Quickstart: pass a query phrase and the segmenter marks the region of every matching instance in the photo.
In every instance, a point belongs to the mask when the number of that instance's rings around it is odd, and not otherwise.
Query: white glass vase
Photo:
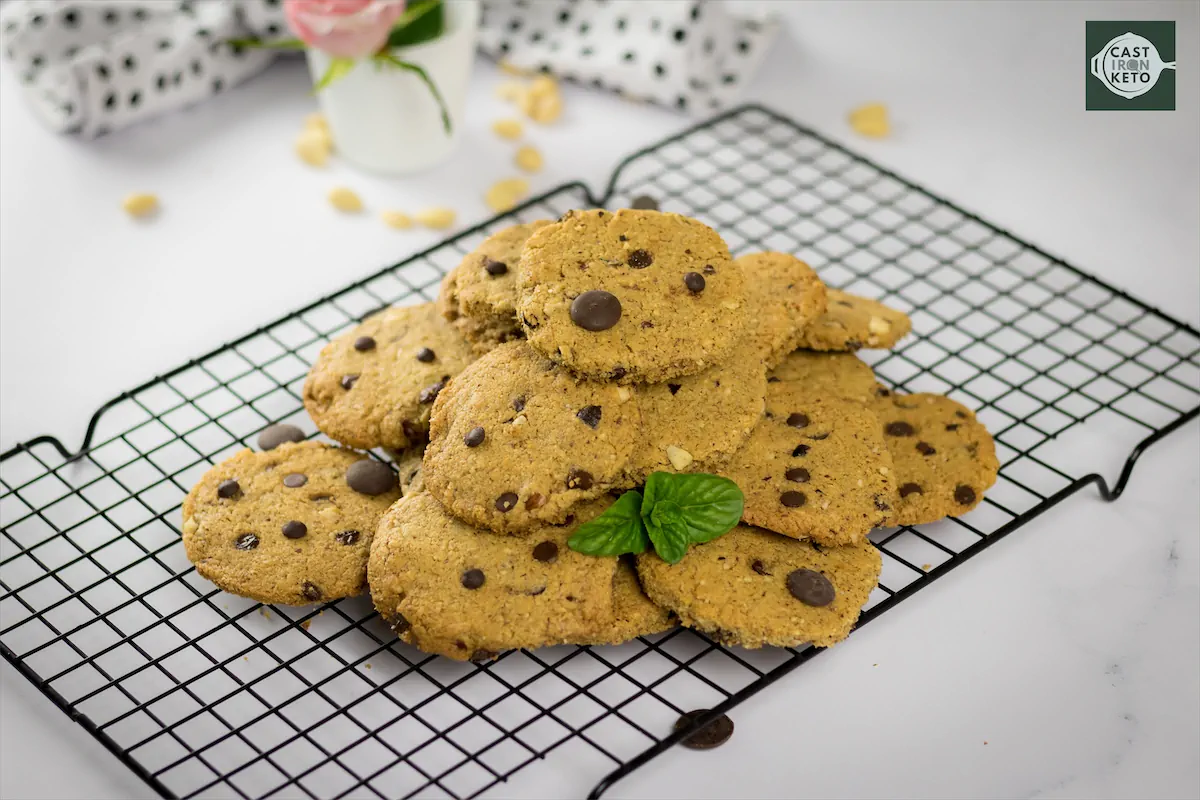
[[[461,137],[468,82],[473,63],[480,12],[480,0],[447,0],[445,7],[445,30],[442,36],[425,43],[392,51],[396,58],[422,66],[440,91],[452,121],[452,133],[445,132],[439,107],[427,85],[414,73],[370,60],[360,61],[351,71],[316,94],[331,131],[337,153],[351,163],[368,170],[386,174],[412,173],[433,167],[450,156]],[[308,49],[308,63],[315,84],[329,67],[330,57],[317,49]]]

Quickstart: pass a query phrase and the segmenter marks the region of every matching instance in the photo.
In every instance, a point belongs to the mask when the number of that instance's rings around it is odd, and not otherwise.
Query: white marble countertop
[[[669,752],[614,788],[612,797],[1194,797],[1200,794],[1200,425],[1193,423],[1153,448],[1140,462],[1124,498],[1110,506],[1085,490],[734,711],[738,733],[720,752]],[[472,91],[467,143],[452,164],[405,181],[367,178],[340,167],[317,174],[296,163],[289,143],[312,103],[300,65],[279,65],[247,85],[194,109],[91,144],[45,134],[23,107],[11,69],[0,73],[0,450],[44,432],[77,444],[93,409],[120,391],[436,241],[435,232],[391,232],[374,218],[333,219],[323,196],[337,182],[355,186],[373,207],[457,207],[463,225],[485,217],[482,187],[509,172],[505,146],[487,128],[504,108],[491,94],[498,72],[481,60]],[[861,3],[776,4],[789,24],[748,94],[861,152],[1194,326],[1200,323],[1200,100],[1200,7],[1193,3]],[[5,664],[0,670],[0,797],[147,798],[153,793]],[[1176,19],[1179,111],[1167,113],[1090,113],[1083,111],[1084,19]],[[688,125],[690,120],[582,89],[569,89],[563,123],[532,133],[548,163],[534,190],[579,178],[598,190],[620,156]],[[583,793],[592,783],[565,753],[531,766],[492,795],[562,796]],[[847,109],[874,99],[890,104],[896,135],[883,142],[856,140],[843,121]],[[131,225],[118,208],[122,196],[133,190],[158,192],[165,211],[152,225]],[[1093,467],[1114,478],[1121,462],[1114,457]]]

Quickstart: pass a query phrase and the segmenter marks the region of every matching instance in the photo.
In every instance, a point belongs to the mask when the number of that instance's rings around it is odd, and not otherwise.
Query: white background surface
[[[630,797],[1063,797],[1200,796],[1200,426],[1192,423],[1144,456],[1123,500],[1109,507],[1086,491],[938,582],[733,713],[738,733],[720,752],[669,752],[615,788],[611,796]],[[497,70],[479,62],[462,152],[444,168],[407,180],[372,179],[337,166],[325,173],[307,169],[291,155],[290,141],[313,103],[302,64],[278,65],[246,86],[194,109],[91,144],[48,135],[26,113],[11,69],[0,75],[0,449],[44,432],[77,444],[94,407],[123,390],[437,240],[436,232],[392,232],[377,220],[378,209],[450,205],[467,225],[487,215],[480,196],[489,181],[508,176],[511,146],[494,138],[487,125],[507,109],[491,96]],[[1193,3],[1077,3],[775,4],[789,24],[747,96],[779,109],[1194,326],[1200,321],[1200,116],[1196,65],[1200,54],[1200,7]],[[0,794],[4,797],[147,797],[151,791],[5,665],[0,723]],[[1084,19],[1176,19],[1179,110],[1171,113],[1083,111]],[[579,177],[598,190],[618,158],[689,123],[681,117],[582,89],[568,89],[562,123],[530,132],[547,159],[535,191]],[[565,753],[533,766],[505,791],[583,794],[592,782]],[[857,140],[843,123],[847,109],[874,99],[890,104],[896,135],[882,142]],[[334,216],[323,196],[338,183],[356,188],[374,213],[355,219]],[[151,224],[131,223],[118,208],[129,191],[156,191],[165,207]],[[1115,477],[1116,459],[1094,466]]]

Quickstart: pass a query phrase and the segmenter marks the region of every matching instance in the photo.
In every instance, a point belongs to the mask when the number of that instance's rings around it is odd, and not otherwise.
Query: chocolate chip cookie
[[[431,438],[422,467],[424,485],[453,515],[472,524],[500,532],[521,532],[540,523],[561,523],[578,503],[628,485],[627,465],[642,436],[640,411],[630,388],[580,379],[535,352],[525,342],[511,342],[498,347],[464,370],[438,398],[431,421]]]
[[[792,539],[741,524],[718,539],[691,548],[681,562],[671,565],[651,553],[637,558],[638,573],[648,595],[656,603],[675,612],[683,625],[696,629],[724,644],[753,648],[769,645],[789,647],[809,642],[824,648],[844,639],[852,629],[877,582],[882,568],[880,553],[868,542],[832,547]]]
[[[904,313],[873,300],[832,289],[827,289],[827,310],[805,328],[799,342],[801,348],[822,351],[854,351],[861,348],[886,349],[893,347],[911,330],[911,321]]]
[[[654,471],[683,472],[711,472],[728,461],[729,457],[743,444],[762,415],[766,382],[765,367],[754,342],[743,340],[726,361],[694,375],[636,387],[635,398],[642,414],[644,434],[629,467],[633,483],[641,483]]]
[[[799,346],[806,326],[826,311],[826,288],[811,268],[804,262],[790,254],[774,252],[762,252],[741,256],[734,261],[743,272],[752,319],[749,334],[752,338],[754,349],[770,368],[775,366],[790,352]]]
[[[669,630],[677,624],[677,620],[671,612],[655,604],[643,591],[633,566],[622,559],[617,563],[613,587],[613,605],[611,615],[597,623],[596,628],[587,635],[570,641],[574,644],[587,645],[619,644],[635,638]]]
[[[602,625],[612,625],[614,574],[619,560],[586,556],[571,550],[566,543],[577,527],[601,512],[611,502],[607,499],[581,506],[571,525],[538,527],[522,537],[500,535],[472,527],[450,516],[429,493],[421,493],[403,498],[382,518],[371,550],[368,571],[373,604],[401,638],[427,652],[459,660],[487,661],[507,650],[581,641],[597,635]]]
[[[303,393],[304,405],[317,427],[330,437],[349,446],[366,449],[378,447],[402,449],[425,442],[430,411],[440,389],[476,357],[467,341],[437,313],[432,302],[419,305],[389,308],[366,319],[360,326],[330,342],[320,353],[305,383]]]
[[[793,383],[768,384],[765,416],[720,474],[735,481],[745,495],[744,522],[793,537],[811,539],[822,544],[837,545],[861,542],[872,528],[887,525],[894,512],[894,468],[875,415],[859,402],[811,394]]]
[[[870,367],[854,354],[837,352],[820,352],[800,350],[788,354],[768,376],[768,381],[772,383],[788,383],[810,394],[844,398],[864,403],[872,401],[879,391],[886,391],[878,382]]]
[[[507,227],[488,238],[444,278],[438,301],[439,311],[458,328],[463,335],[474,344],[477,352],[486,352],[502,342],[523,337],[516,319],[516,277],[522,250],[527,239],[538,229],[551,223],[548,219]]]
[[[386,450],[399,476],[399,486],[402,496],[419,493],[425,489],[422,477],[422,465],[424,453],[424,446],[402,451],[390,449]]]
[[[352,451],[315,442],[283,443],[266,452],[242,451],[208,471],[186,497],[182,506],[184,547],[199,574],[229,592],[264,602],[301,605],[356,595],[366,590],[366,565],[370,543],[382,514],[400,495],[395,474],[386,464]]]
[[[517,280],[517,317],[533,348],[582,376],[625,383],[660,382],[695,373],[726,359],[745,327],[748,301],[740,268],[733,264],[724,242],[716,232],[695,220],[675,214],[626,209],[613,213],[601,210],[568,212],[559,222],[539,228],[526,243]]]
[[[879,426],[895,467],[895,487],[898,494],[894,524],[915,525],[965,513],[982,501],[984,492],[995,483],[999,466],[992,437],[969,409],[946,397],[930,394],[900,395],[885,391],[870,404],[879,419]]]

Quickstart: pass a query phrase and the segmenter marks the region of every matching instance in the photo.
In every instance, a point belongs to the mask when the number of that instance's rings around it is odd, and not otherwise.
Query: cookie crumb
[[[311,623],[311,619],[306,619],[301,623],[301,627],[305,630],[309,630]]]
[[[368,662],[363,665],[366,667],[364,668],[368,670],[372,669],[372,665]]]
[[[502,138],[511,140],[519,138],[522,135],[523,129],[521,122],[515,119],[503,119],[495,121],[492,125],[492,131]]]
[[[456,214],[452,209],[441,207],[435,207],[420,211],[414,216],[417,222],[427,227],[434,229],[445,229],[451,227],[455,220]]]
[[[260,607],[259,612],[263,617],[269,620],[271,617],[269,610],[265,607]]]
[[[358,195],[348,188],[342,187],[338,187],[330,191],[328,197],[329,201],[336,209],[345,213],[357,213],[363,211],[363,204]]]
[[[542,156],[538,150],[531,146],[527,145],[520,148],[515,155],[515,163],[522,170],[533,173],[540,171],[543,165],[543,160]]]
[[[403,212],[394,210],[385,210],[381,215],[383,222],[390,227],[394,229],[408,229],[412,227],[413,223],[411,216]]]
[[[890,125],[886,106],[879,103],[872,103],[860,107],[850,112],[849,117],[849,124],[858,134],[871,138],[884,138],[890,134]]]
[[[157,211],[159,203],[157,196],[152,194],[144,193],[136,193],[130,195],[125,198],[122,204],[123,210],[132,217],[139,218],[143,218],[149,216]]]
[[[926,563],[922,565],[922,570],[927,572],[931,569],[932,565],[930,563]]]

